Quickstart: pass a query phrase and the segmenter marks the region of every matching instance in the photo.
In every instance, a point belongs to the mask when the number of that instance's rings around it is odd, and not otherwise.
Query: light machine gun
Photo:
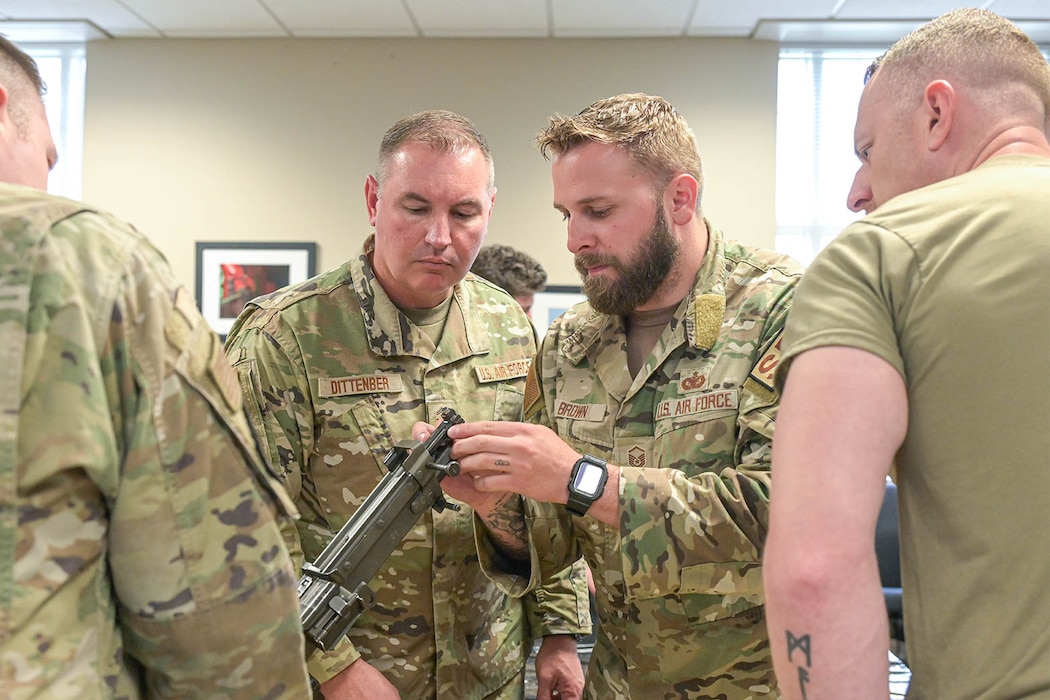
[[[424,512],[432,508],[440,512],[446,508],[459,510],[459,506],[446,502],[439,484],[446,475],[456,476],[461,468],[450,456],[453,441],[446,435],[449,428],[464,421],[452,408],[443,408],[438,412],[442,420],[425,444],[412,439],[400,440],[384,457],[387,474],[312,564],[305,564],[298,585],[302,626],[308,644],[327,651],[348,632],[360,615],[374,603],[374,595],[368,583]]]

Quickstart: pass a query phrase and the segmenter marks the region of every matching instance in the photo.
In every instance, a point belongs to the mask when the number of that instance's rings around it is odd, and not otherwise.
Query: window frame
[[[847,225],[864,215],[849,211],[846,203],[847,195],[859,162],[853,152],[852,131],[866,66],[889,47],[864,45],[852,46],[785,46],[781,47],[778,62],[776,188],[776,249],[806,264]],[[828,87],[824,79],[827,60],[856,60],[856,79],[849,78],[847,93],[851,96],[843,98],[839,113],[831,124],[836,135],[825,139],[820,120],[825,116]],[[810,79],[807,93],[796,85],[785,86],[786,61],[817,61],[809,70]],[[814,114],[806,125],[800,118],[791,118],[784,112],[809,109]],[[1050,63],[1050,47],[1040,44],[1039,48]]]
[[[48,192],[73,199],[81,199],[83,171],[84,119],[86,92],[86,45],[82,42],[19,42],[18,46],[36,61],[45,85],[44,103],[52,136],[57,148],[58,160],[48,179]],[[58,70],[53,70],[54,62],[57,58]]]

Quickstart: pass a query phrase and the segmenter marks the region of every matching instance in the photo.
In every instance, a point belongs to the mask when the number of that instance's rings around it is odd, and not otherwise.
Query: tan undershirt
[[[400,309],[409,319],[425,336],[429,338],[436,349],[440,340],[447,318],[452,299],[452,294],[447,299],[438,305],[429,309]]]
[[[658,340],[664,329],[672,318],[680,302],[676,303],[670,306],[648,311],[635,311],[628,314],[626,321],[628,365],[629,372],[632,377],[636,376]]]

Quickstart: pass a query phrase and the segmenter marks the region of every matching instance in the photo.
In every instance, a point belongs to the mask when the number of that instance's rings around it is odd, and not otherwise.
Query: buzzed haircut
[[[28,122],[28,97],[31,92],[41,99],[47,91],[35,60],[12,42],[6,36],[0,35],[0,84],[6,88],[9,94],[8,111],[16,127],[21,130]]]
[[[38,67],[34,59],[22,50],[5,36],[0,33],[0,80],[6,85],[15,78],[27,79],[39,95],[43,96],[46,92],[46,87],[39,72]]]
[[[494,165],[488,142],[471,120],[447,110],[428,110],[411,115],[401,119],[388,129],[381,141],[375,177],[381,192],[391,158],[407,143],[422,143],[442,153],[457,153],[476,148],[482,153],[488,166],[489,174],[488,188],[491,193],[494,189]]]
[[[865,77],[865,83],[875,75],[885,73],[904,94],[913,95],[932,80],[943,79],[972,87],[985,106],[993,109],[1018,111],[1041,110],[1045,125],[1050,126],[1050,65],[1032,40],[1012,22],[988,10],[967,8],[952,11],[940,16],[902,38],[870,66]]]
[[[546,284],[547,274],[540,263],[524,252],[507,245],[493,244],[481,248],[470,271],[496,284],[515,297],[533,294],[542,290]]]
[[[693,176],[698,182],[697,206],[698,210],[703,189],[702,165],[694,133],[680,113],[665,98],[632,92],[598,100],[573,117],[556,114],[549,118],[548,126],[536,136],[536,144],[544,158],[551,159],[587,142],[615,145],[623,149],[631,158],[654,178],[656,189],[662,188],[676,176],[683,173]]]

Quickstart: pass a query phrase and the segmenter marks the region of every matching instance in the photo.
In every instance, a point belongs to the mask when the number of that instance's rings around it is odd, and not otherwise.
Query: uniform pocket
[[[496,387],[493,410],[492,420],[499,421],[522,421],[524,392],[512,385],[500,382]]]
[[[692,625],[704,624],[735,616],[745,611],[763,605],[762,570],[758,562],[726,562],[701,564],[683,567],[682,572],[681,586],[677,597],[682,607],[682,613]]]

